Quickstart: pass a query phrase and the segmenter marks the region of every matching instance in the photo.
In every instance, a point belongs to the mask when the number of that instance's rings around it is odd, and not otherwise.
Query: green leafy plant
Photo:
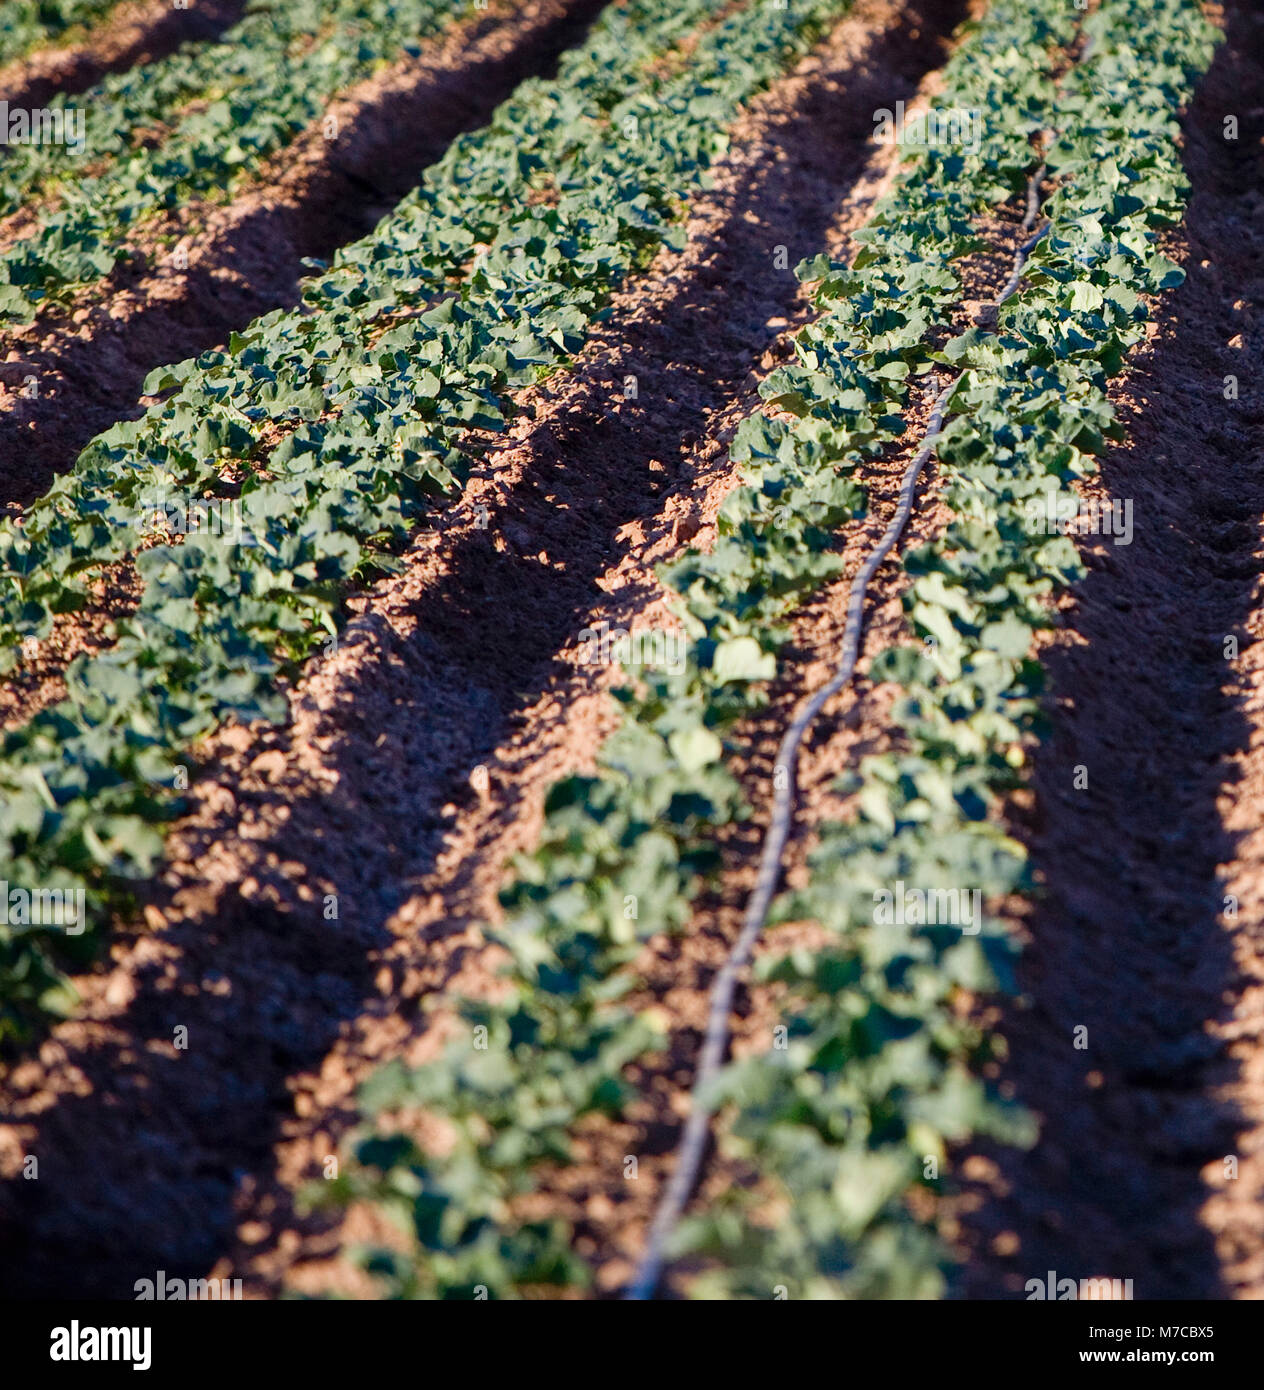
[[[791,11],[755,4],[714,22],[707,0],[639,0],[608,11],[551,82],[527,81],[482,131],[459,139],[397,211],[308,285],[299,311],[269,314],[232,338],[228,348],[153,374],[148,388],[170,394],[140,420],[118,425],[95,440],[18,525],[0,524],[0,657],[16,664],[23,638],[47,636],[58,614],[84,606],[106,565],[133,564],[143,591],[109,651],[69,666],[67,699],[7,735],[0,749],[0,787],[44,789],[0,849],[14,881],[36,881],[71,856],[97,892],[151,871],[154,825],[169,811],[174,757],[227,719],[282,721],[288,710],[277,677],[336,628],[345,587],[461,483],[466,435],[502,426],[515,389],[575,353],[612,292],[641,263],[647,246],[679,245],[681,200],[699,187],[738,109],[809,45],[814,25],[844,7],[838,0],[814,0]],[[57,934],[0,928],[0,1028],[17,1029],[56,982]],[[207,531],[140,549],[139,519],[154,499],[188,504],[205,497],[238,499],[251,545],[231,547]],[[688,35],[698,39],[682,72],[657,66]],[[533,201],[526,195],[546,169],[557,200]],[[98,823],[137,827],[133,836],[96,833]],[[85,859],[78,845],[92,834],[103,848]]]

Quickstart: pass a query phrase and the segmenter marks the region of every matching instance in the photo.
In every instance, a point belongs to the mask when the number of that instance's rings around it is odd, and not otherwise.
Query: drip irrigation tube
[[[792,826],[797,758],[804,736],[826,703],[852,680],[859,657],[868,584],[896,545],[913,509],[918,479],[936,447],[946,407],[960,376],[957,372],[938,393],[921,444],[903,473],[897,507],[883,535],[851,583],[840,659],[834,676],[805,702],[786,731],[778,749],[778,765],[786,774],[775,790],[772,814],[760,857],[756,882],[747,904],[742,930],[711,988],[705,1037],[691,1093],[690,1111],[677,1152],[675,1166],[652,1223],[646,1249],[625,1298],[641,1301],[652,1297],[661,1274],[667,1242],[677,1224],[695,1184],[709,1133],[711,1113],[702,1100],[722,1066],[729,1036],[728,1024],[739,973],[746,964],[763,928],[780,876],[782,859]],[[990,308],[994,314],[1016,292],[1029,254],[1048,229],[1048,223],[1016,249],[1011,276]],[[1039,209],[1039,187],[1046,171],[1042,164],[1029,179],[1023,231],[1031,230]]]

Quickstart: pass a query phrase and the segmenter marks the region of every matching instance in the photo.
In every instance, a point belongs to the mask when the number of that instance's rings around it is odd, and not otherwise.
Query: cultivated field
[[[0,1282],[5,1297],[548,1299],[1264,1298],[1264,13],[1240,0],[239,0],[8,0],[0,13]]]

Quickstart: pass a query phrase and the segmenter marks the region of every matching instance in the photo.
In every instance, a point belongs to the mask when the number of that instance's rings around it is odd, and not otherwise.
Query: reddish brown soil
[[[625,294],[576,374],[533,394],[534,410],[493,453],[463,500],[417,540],[403,576],[379,587],[338,652],[319,664],[293,695],[294,727],[257,739],[231,730],[207,751],[215,764],[172,848],[173,869],[148,911],[153,932],[121,931],[111,970],[84,980],[85,1010],[9,1078],[5,1170],[26,1150],[49,1156],[38,1184],[12,1183],[0,1198],[0,1224],[22,1270],[22,1289],[124,1296],[152,1268],[202,1273],[218,1254],[258,1292],[273,1291],[288,1269],[297,1285],[317,1283],[338,1235],[293,1215],[293,1189],[336,1144],[350,1117],[351,1089],[376,1060],[434,1046],[435,1031],[420,1009],[428,994],[487,982],[478,921],[491,913],[505,855],[532,842],[546,785],[591,758],[609,721],[592,668],[577,666],[576,633],[599,616],[625,621],[659,600],[649,566],[699,532],[731,483],[723,442],[753,400],[752,359],[805,313],[793,275],[772,268],[773,247],[787,245],[790,263],[828,243],[837,254],[870,205],[886,160],[868,145],[874,108],[912,92],[960,11],[939,4],[901,18],[893,6],[867,0],[825,48],[743,122],[715,190],[697,204],[684,257],[662,257],[649,277]],[[197,1045],[177,1054],[167,1041],[181,1022]],[[319,905],[328,891],[339,897],[339,923],[325,922]],[[636,401],[620,399],[627,374],[639,378]],[[486,792],[470,784],[477,767],[488,769]],[[473,508],[485,503],[489,528],[478,529]]]
[[[1129,441],[1103,458],[1101,482],[1111,497],[1134,500],[1134,539],[1129,546],[1085,542],[1089,574],[1061,610],[1061,630],[1047,646],[1052,734],[1035,759],[1035,810],[1016,819],[1045,891],[1027,920],[1021,1001],[1006,1009],[1000,1026],[1013,1047],[1005,1078],[1043,1122],[1042,1140],[1027,1156],[986,1151],[965,1159],[964,1173],[976,1180],[962,1230],[961,1294],[974,1297],[1021,1296],[1028,1277],[1131,1277],[1136,1298],[1264,1297],[1264,1028],[1263,845],[1258,828],[1264,769],[1262,744],[1264,441],[1262,306],[1264,302],[1264,111],[1242,99],[1261,90],[1264,25],[1259,14],[1242,4],[1228,8],[1228,38],[1188,118],[1186,164],[1194,191],[1183,233],[1172,250],[1189,277],[1162,305],[1153,339],[1116,396]],[[1225,113],[1238,112],[1243,132],[1235,145],[1221,138]],[[1240,399],[1223,399],[1227,374],[1240,379]],[[1224,641],[1236,636],[1242,656],[1226,661]],[[1236,919],[1223,912],[1227,892],[1239,898]],[[1073,1030],[1087,1028],[1087,1049],[1076,1050]],[[1237,1156],[1238,1175],[1226,1178],[1225,1156]],[[1073,786],[1080,766],[1088,770],[1087,790]]]
[[[549,75],[562,51],[578,42],[603,0],[532,0],[511,9],[499,0],[488,10],[438,38],[417,57],[400,61],[330,104],[340,132],[331,142],[317,121],[227,206],[193,205],[136,238],[137,255],[70,309],[52,311],[0,341],[0,501],[12,512],[42,493],[90,439],[119,419],[142,413],[141,385],[148,371],[224,343],[231,330],[272,309],[297,304],[304,257],[327,258],[340,246],[366,233],[407,193],[457,134],[483,124],[493,109],[528,75]],[[16,393],[30,374],[37,378],[40,393],[33,400]],[[172,262],[173,237],[186,252],[187,269]]]
[[[0,69],[0,94],[14,107],[42,106],[54,93],[78,94],[95,85],[104,75],[159,60],[186,42],[211,42],[240,19],[246,0],[192,0],[187,9],[175,9],[170,0],[140,0],[119,5],[99,24],[57,47],[39,50]]]

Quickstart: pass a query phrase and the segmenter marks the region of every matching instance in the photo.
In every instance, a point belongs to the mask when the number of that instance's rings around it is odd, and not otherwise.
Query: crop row
[[[13,145],[0,167],[0,207],[11,211],[39,196],[50,200],[31,228],[0,254],[0,321],[27,321],[47,302],[104,277],[134,249],[136,237],[156,215],[183,207],[195,199],[223,198],[321,115],[332,97],[403,53],[418,53],[418,42],[434,35],[472,9],[472,0],[294,0],[282,6],[256,0],[242,20],[213,44],[188,44],[159,62],[110,77],[84,96],[54,98],[50,109],[85,108],[82,146],[54,141]]]
[[[618,1113],[628,1097],[626,1064],[663,1045],[660,1016],[619,1005],[636,991],[634,960],[648,935],[681,930],[714,862],[714,831],[742,809],[721,752],[742,753],[740,717],[758,708],[794,603],[838,571],[834,533],[857,503],[854,466],[901,433],[902,382],[929,367],[958,374],[937,449],[954,520],[937,540],[907,555],[907,610],[923,647],[901,645],[878,656],[869,675],[903,688],[894,712],[900,751],[866,758],[850,780],[855,818],[823,827],[807,887],[780,900],[778,921],[813,920],[829,932],[825,949],[768,952],[759,976],[778,991],[784,1044],[729,1066],[701,1104],[724,1112],[724,1150],[748,1177],[678,1231],[673,1250],[710,1262],[693,1291],[732,1296],[923,1296],[941,1289],[943,1253],[906,1201],[912,1186],[936,1187],[948,1146],[983,1132],[1030,1143],[1031,1120],[991,1097],[976,1075],[992,1044],[956,1007],[959,996],[1004,982],[1011,950],[997,921],[968,936],[957,925],[879,922],[874,897],[895,887],[978,889],[986,899],[1028,886],[1022,849],[997,825],[1001,799],[1018,781],[1035,727],[1041,670],[1028,654],[1035,630],[1049,625],[1048,595],[1079,573],[1072,542],[1031,525],[1032,504],[1071,496],[1112,426],[1107,383],[1145,332],[1147,297],[1177,282],[1180,272],[1156,250],[1157,233],[1180,218],[1184,190],[1175,113],[1210,60],[1216,32],[1188,0],[1160,0],[1142,16],[1124,0],[1107,0],[1083,23],[1084,54],[1055,88],[1039,55],[1048,40],[1070,41],[1070,19],[1000,4],[949,65],[950,91],[982,105],[988,137],[974,169],[931,151],[880,211],[852,267],[828,270],[816,294],[824,317],[799,337],[799,365],[767,382],[769,400],[798,419],[748,421],[735,448],[747,482],[724,506],[716,547],[665,572],[695,646],[691,669],[633,698],[595,778],[567,780],[552,792],[543,842],[505,894],[508,922],[494,937],[513,955],[512,994],[504,1004],[468,1007],[473,1033],[423,1073],[388,1068],[365,1089],[366,1114],[418,1104],[448,1120],[458,1142],[441,1160],[420,1152],[410,1137],[374,1134],[336,1196],[381,1201],[416,1239],[410,1255],[380,1254],[371,1263],[398,1296],[467,1296],[474,1283],[507,1297],[533,1284],[585,1281],[564,1226],[515,1221],[516,1202],[549,1166],[567,1162],[574,1124],[589,1112]],[[1059,130],[1046,152],[1049,223],[995,329],[972,329],[935,348],[930,332],[959,291],[948,263],[969,240],[959,219],[979,186],[1004,198],[1040,159],[1026,139],[1051,123]],[[1008,91],[1003,54],[1030,76]]]
[[[66,699],[7,735],[0,751],[0,861],[10,882],[69,888],[148,875],[162,847],[156,824],[169,812],[178,756],[227,718],[281,720],[287,713],[277,678],[334,631],[347,585],[392,565],[390,546],[454,487],[467,464],[458,450],[471,431],[501,427],[514,389],[567,362],[614,288],[664,244],[679,245],[680,202],[699,187],[740,104],[762,89],[843,5],[823,0],[788,10],[758,3],[697,31],[712,9],[704,0],[639,0],[608,12],[550,82],[527,81],[482,132],[458,140],[399,211],[307,288],[299,311],[267,315],[218,351],[163,375],[155,385],[174,392],[140,419],[103,434],[22,521],[0,528],[0,631],[9,663],[18,660],[21,640],[47,637],[57,615],[86,605],[105,564],[132,561],[144,590],[109,652],[70,664]],[[54,930],[8,926],[0,929],[0,1008],[4,1031],[59,1003],[52,959],[83,960],[96,932],[68,940]],[[239,504],[249,544],[235,546],[204,528],[177,537],[140,530],[159,506],[192,510],[209,499]],[[672,57],[685,37],[695,37],[687,63]]]

